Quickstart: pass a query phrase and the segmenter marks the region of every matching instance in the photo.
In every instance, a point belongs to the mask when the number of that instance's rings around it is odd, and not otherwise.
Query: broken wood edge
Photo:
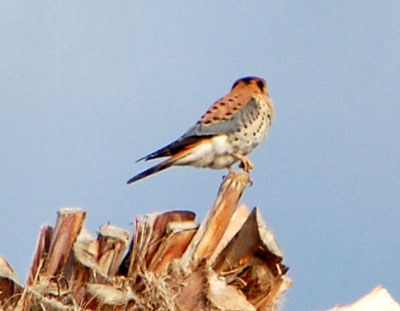
[[[240,172],[230,172],[223,181],[219,189],[217,197],[211,209],[197,231],[191,242],[180,260],[184,267],[195,266],[201,262],[204,259],[208,258],[222,238],[236,209],[237,204],[244,190],[250,182],[250,178],[248,173],[242,171]]]
[[[118,270],[128,245],[130,237],[128,231],[114,226],[110,224],[108,224],[101,227],[97,240],[99,245],[99,248],[97,260],[97,264],[101,269],[104,274],[110,277],[114,276]]]
[[[237,208],[232,217],[227,227],[223,236],[210,256],[209,261],[212,266],[216,258],[232,239],[242,227],[250,214],[250,211],[246,205],[243,204]]]
[[[254,208],[241,228],[217,257],[213,264],[213,268],[217,271],[226,271],[232,268],[232,265],[238,264],[242,258],[257,251],[261,250],[274,257],[275,258],[274,262],[279,263],[283,261],[283,254],[272,231],[267,226],[265,222],[263,221],[258,208]],[[260,249],[259,243],[261,243],[262,248]],[[248,237],[252,237],[251,241]]]
[[[131,248],[129,252],[129,257],[125,256],[125,259],[128,263],[127,276],[130,277],[135,278],[136,275],[141,274],[143,269],[145,269],[145,264],[146,252],[148,249],[151,242],[153,227],[155,222],[157,218],[160,213],[152,213],[145,215],[136,217],[135,222],[134,234],[132,239]]]
[[[58,215],[56,225],[52,234],[50,245],[47,253],[48,255],[43,266],[43,274],[50,277],[62,273],[68,261],[74,243],[82,226],[83,222],[86,217],[86,212],[80,208],[63,208],[58,211]]]
[[[7,310],[9,306],[13,306],[17,303],[21,296],[23,291],[23,287],[13,269],[4,257],[0,254],[0,306]]]
[[[213,263],[213,269],[219,274],[224,276],[227,284],[232,284],[243,279],[243,284],[236,284],[243,292],[246,296],[248,301],[252,303],[257,309],[274,309],[280,299],[279,295],[283,293],[280,289],[285,279],[285,276],[288,269],[282,264],[283,256],[272,232],[263,220],[258,209],[254,208],[241,228],[222,251],[218,255]]]
[[[82,265],[90,269],[92,269],[100,273],[102,272],[100,267],[98,266],[97,261],[99,250],[99,244],[95,237],[88,230],[85,225],[83,225],[79,234],[74,244],[73,249],[74,255],[77,261]]]
[[[40,270],[43,266],[43,263],[45,259],[45,255],[48,250],[50,246],[51,239],[53,232],[53,227],[46,224],[41,227],[32,262],[31,267],[29,271],[26,283],[27,287],[28,286],[32,285],[37,279],[38,274]]]
[[[196,228],[189,228],[184,230],[176,231],[171,232],[164,240],[157,250],[148,268],[149,270],[158,275],[164,272],[164,271],[173,260],[180,258],[186,249],[196,232]]]
[[[0,254],[0,278],[9,280],[9,281],[13,283],[18,287],[22,288],[23,286],[21,282],[19,280],[15,272],[11,266],[5,258]]]
[[[152,232],[152,236],[149,243],[149,247],[147,251],[145,259],[146,263],[146,267],[149,267],[154,255],[158,250],[165,237],[165,235],[169,235],[171,229],[176,230],[178,225],[182,223],[182,230],[180,231],[187,229],[188,226],[196,228],[198,227],[195,223],[196,218],[196,214],[193,212],[185,210],[175,210],[177,211],[160,212],[156,218],[154,222]]]

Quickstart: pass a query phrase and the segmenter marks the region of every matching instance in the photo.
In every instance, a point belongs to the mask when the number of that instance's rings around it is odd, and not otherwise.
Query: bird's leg
[[[248,171],[254,168],[254,166],[248,158],[244,155],[237,153],[233,153],[233,156],[237,159],[241,161],[240,167],[246,172],[250,172]]]

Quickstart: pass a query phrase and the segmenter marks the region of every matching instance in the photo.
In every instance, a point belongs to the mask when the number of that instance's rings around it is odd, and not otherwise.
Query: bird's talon
[[[243,161],[242,163],[241,161],[240,168],[241,168],[246,172],[248,173],[250,170],[254,168],[253,164],[251,162],[247,161]]]

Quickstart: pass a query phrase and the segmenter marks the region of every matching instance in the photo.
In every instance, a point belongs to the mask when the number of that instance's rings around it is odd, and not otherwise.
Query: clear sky
[[[400,1],[340,1],[135,1],[1,1],[0,9],[0,250],[23,280],[30,264],[40,226],[45,223],[55,224],[57,209],[68,206],[82,206],[88,213],[87,225],[92,232],[108,221],[128,229],[136,215],[173,209],[190,209],[197,213],[200,221],[213,202],[224,171],[201,170],[192,168],[173,168],[131,186],[124,184],[129,177],[148,167],[150,163],[135,163],[136,159],[174,140],[192,126],[212,102],[227,93],[235,79],[248,75],[257,75],[266,78],[276,107],[276,118],[267,140],[249,156],[255,165],[252,175],[254,182],[241,200],[250,207],[259,206],[266,221],[276,234],[294,282],[286,297],[286,311],[319,310],[352,301],[381,283],[400,301],[400,87]]]

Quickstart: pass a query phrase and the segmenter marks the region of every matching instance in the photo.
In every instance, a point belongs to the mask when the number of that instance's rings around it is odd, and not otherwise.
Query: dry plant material
[[[201,311],[206,310],[275,310],[279,299],[292,282],[284,276],[288,269],[283,264],[283,255],[273,233],[262,219],[258,209],[249,210],[246,206],[236,207],[250,180],[247,172],[231,173],[223,180],[216,199],[205,220],[198,227],[193,211],[173,211],[149,214],[135,219],[135,232],[131,240],[127,231],[109,224],[102,227],[96,237],[89,233],[84,224],[86,213],[80,208],[60,209],[55,228],[48,225],[42,227],[25,287],[20,286],[11,268],[5,260],[0,257],[0,309],[24,311],[53,310],[127,310]]]
[[[21,294],[23,289],[19,282],[18,278],[13,270],[6,260],[0,255],[0,304],[4,309],[8,307],[12,306],[16,304]]]

